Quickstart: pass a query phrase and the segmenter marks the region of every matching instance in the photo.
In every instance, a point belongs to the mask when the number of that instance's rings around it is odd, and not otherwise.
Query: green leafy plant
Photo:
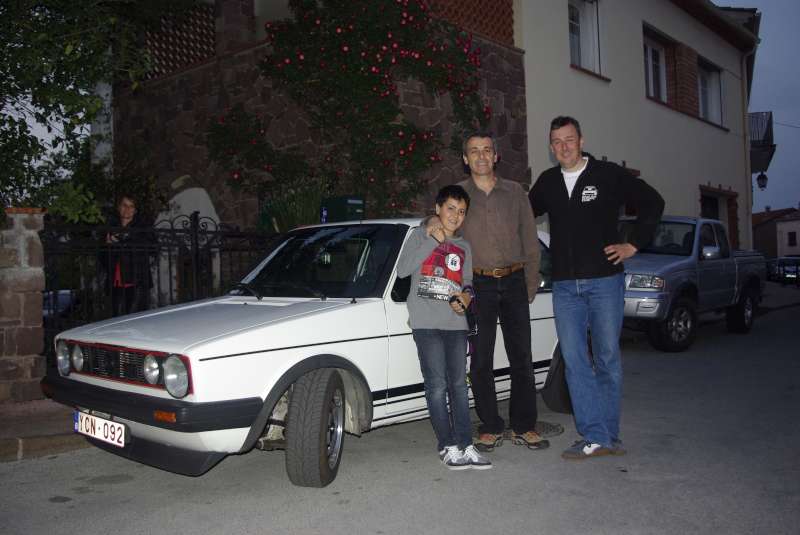
[[[65,181],[57,184],[54,189],[54,200],[48,210],[50,214],[61,217],[68,222],[74,224],[82,223],[95,224],[103,222],[104,218],[99,205],[92,192],[87,190],[82,184],[75,184],[71,182]]]
[[[103,110],[103,100],[97,93],[97,84],[123,82],[135,86],[150,69],[150,59],[144,48],[142,36],[146,30],[156,28],[165,16],[177,19],[194,4],[194,0],[84,0],[14,0],[0,2],[0,107],[0,170],[0,203],[4,205],[31,206],[39,202],[39,191],[51,181],[62,178],[59,173],[49,176],[41,174],[41,162],[88,137],[88,126]]]
[[[262,71],[301,108],[322,140],[319,156],[309,158],[290,151],[276,150],[265,138],[265,128],[256,117],[250,117],[240,106],[228,111],[208,126],[208,142],[211,159],[229,171],[229,184],[259,193],[266,199],[280,199],[286,192],[281,184],[292,183],[295,191],[306,186],[328,195],[357,194],[365,198],[369,215],[386,215],[415,209],[411,201],[425,189],[424,173],[440,161],[444,143],[439,133],[419,128],[404,115],[399,101],[398,83],[416,79],[434,99],[448,97],[452,104],[454,132],[452,146],[460,152],[461,133],[485,125],[491,110],[483,106],[478,91],[480,52],[468,34],[433,16],[427,2],[420,0],[291,0],[293,19],[268,23],[265,28],[271,49],[261,64]]]

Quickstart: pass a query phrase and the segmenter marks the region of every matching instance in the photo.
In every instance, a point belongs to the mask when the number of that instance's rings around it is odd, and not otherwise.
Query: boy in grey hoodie
[[[469,412],[468,389],[466,381],[467,323],[465,311],[472,299],[472,257],[469,243],[458,235],[469,206],[469,195],[460,185],[450,185],[441,189],[436,198],[436,217],[441,225],[421,225],[413,230],[399,257],[397,271],[399,277],[411,276],[411,289],[407,301],[409,321],[418,352],[430,418],[437,439],[440,459],[447,468],[454,470],[491,468],[491,462],[473,446]]]

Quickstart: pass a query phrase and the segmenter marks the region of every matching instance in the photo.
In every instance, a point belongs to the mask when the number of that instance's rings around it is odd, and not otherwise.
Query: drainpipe
[[[753,243],[752,230],[753,191],[750,154],[750,139],[748,115],[749,111],[749,101],[747,73],[747,68],[746,63],[748,58],[755,54],[758,44],[758,40],[748,52],[743,55],[740,63],[741,73],[741,90],[742,106],[744,111],[742,115],[743,129],[743,142],[745,158],[745,169],[748,187],[745,190],[747,213],[745,237],[746,237],[748,248],[752,248]],[[739,247],[742,248],[741,242]]]

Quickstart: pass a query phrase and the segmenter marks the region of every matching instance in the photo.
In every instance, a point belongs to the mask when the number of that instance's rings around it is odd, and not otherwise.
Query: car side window
[[[715,229],[717,233],[718,241],[720,249],[720,253],[722,258],[726,258],[730,256],[730,252],[729,243],[726,232],[724,226],[720,225],[715,225]]]

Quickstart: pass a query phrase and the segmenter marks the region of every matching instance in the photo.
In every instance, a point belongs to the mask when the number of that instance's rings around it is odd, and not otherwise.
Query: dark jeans
[[[445,447],[455,445],[463,449],[472,443],[469,410],[468,389],[466,381],[466,364],[467,332],[430,329],[413,329],[412,334],[417,346],[421,369],[423,375],[425,392],[431,422],[437,439],[439,452]],[[448,398],[450,409],[448,413]]]
[[[476,297],[478,332],[474,340],[474,352],[471,358],[470,378],[477,413],[481,421],[479,433],[502,433],[506,424],[498,413],[493,368],[497,321],[499,317],[510,368],[511,384],[511,394],[509,414],[511,428],[518,433],[534,430],[537,417],[536,395],[532,359],[529,304],[523,269],[502,278],[496,278],[476,275],[473,281]]]

